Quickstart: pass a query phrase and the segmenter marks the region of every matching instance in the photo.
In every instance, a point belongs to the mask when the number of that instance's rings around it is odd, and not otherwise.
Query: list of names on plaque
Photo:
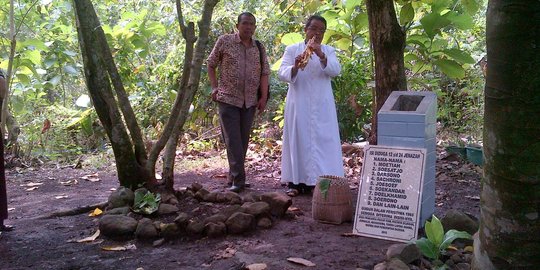
[[[382,146],[369,146],[364,149],[365,153],[364,162],[361,178],[361,183],[353,232],[358,234],[375,237],[400,241],[408,241],[416,237],[421,195],[425,156],[425,149],[407,149]]]

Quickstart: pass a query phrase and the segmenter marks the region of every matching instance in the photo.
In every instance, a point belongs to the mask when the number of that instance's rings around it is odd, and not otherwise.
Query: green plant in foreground
[[[134,201],[133,210],[135,212],[149,215],[157,211],[160,203],[161,198],[160,194],[155,194],[149,191],[148,190],[145,194],[141,191],[137,191],[136,193],[135,191],[135,197]]]
[[[420,250],[424,256],[434,260],[438,260],[440,256],[450,245],[453,241],[459,238],[466,239],[472,239],[471,235],[467,232],[454,230],[455,229],[450,230],[445,233],[442,224],[438,218],[433,214],[431,221],[432,222],[426,221],[425,226],[425,230],[427,238],[423,237],[420,239],[416,240],[416,245]]]

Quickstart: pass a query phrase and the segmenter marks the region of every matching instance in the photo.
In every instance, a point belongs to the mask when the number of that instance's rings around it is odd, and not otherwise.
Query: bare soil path
[[[269,269],[303,269],[307,267],[289,263],[286,258],[297,256],[311,261],[317,265],[308,269],[372,269],[374,265],[384,260],[386,248],[395,242],[362,237],[345,236],[352,231],[352,224],[333,225],[318,223],[311,218],[311,195],[294,197],[292,206],[297,209],[275,223],[271,229],[255,231],[241,236],[227,236],[222,238],[182,239],[169,240],[155,247],[150,243],[133,240],[125,241],[114,241],[100,237],[95,242],[79,243],[75,241],[92,235],[97,229],[98,218],[90,217],[87,213],[64,217],[42,218],[50,213],[105,202],[111,191],[119,185],[113,169],[85,169],[60,168],[56,166],[21,169],[11,169],[6,172],[8,181],[8,200],[10,217],[5,223],[16,226],[14,231],[0,234],[0,269],[198,269],[242,269],[243,264],[265,263]],[[449,158],[437,161],[436,214],[441,217],[448,209],[456,209],[479,217],[480,167]],[[197,181],[212,190],[225,189],[225,179],[217,176],[224,174],[225,169],[208,167],[178,173],[175,188],[185,187]],[[272,177],[274,168],[261,171],[251,165],[250,170],[251,188],[243,192],[285,191],[277,178]],[[123,251],[104,251],[103,246],[125,246],[132,243],[137,248]],[[357,195],[357,179],[350,179],[355,200]]]

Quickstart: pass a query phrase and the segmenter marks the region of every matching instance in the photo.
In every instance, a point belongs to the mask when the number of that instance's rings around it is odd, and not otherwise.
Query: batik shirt
[[[253,38],[249,47],[244,46],[238,34],[235,34],[227,34],[219,37],[214,47],[207,60],[207,65],[213,68],[217,68],[219,73],[218,78],[217,97],[217,101],[225,103],[241,108],[245,105],[246,109],[247,108],[257,105],[257,94],[260,83],[260,79],[262,75],[270,75],[270,70],[265,50],[261,43],[264,62],[262,68],[260,63],[259,50]]]

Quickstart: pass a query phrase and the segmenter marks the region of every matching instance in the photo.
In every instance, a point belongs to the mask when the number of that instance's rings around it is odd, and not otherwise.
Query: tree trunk
[[[112,60],[112,56],[106,56],[101,42],[105,39],[104,33],[102,29],[98,18],[90,0],[74,0],[75,11],[79,41],[83,58],[85,76],[89,93],[99,118],[107,134],[112,146],[115,158],[119,181],[121,185],[131,188],[135,188],[143,184],[155,182],[154,175],[149,173],[146,169],[145,164],[139,163],[136,152],[141,150],[135,148],[123,122],[121,114],[110,84],[110,68],[106,62]],[[120,103],[123,99],[120,95]],[[130,121],[129,117],[126,122]]]
[[[484,136],[484,177],[481,195],[481,223],[479,233],[475,236],[473,269],[536,269],[540,263],[540,120],[540,52],[540,1],[506,0],[489,0],[487,17],[487,44],[488,66],[485,93]]]
[[[192,57],[185,58],[185,61],[189,60],[189,62],[184,62],[184,68],[190,66],[187,77],[183,75],[178,95],[180,96],[181,106],[179,108],[179,114],[174,120],[174,124],[173,131],[168,139],[166,149],[164,154],[163,173],[163,178],[167,188],[172,189],[173,185],[175,153],[178,139],[181,133],[188,115],[189,108],[193,100],[195,94],[198,89],[201,73],[201,68],[204,60],[209,38],[210,26],[212,16],[214,8],[219,1],[217,0],[206,0],[203,9],[202,17],[198,24],[199,29],[199,33]],[[187,43],[196,41],[192,38],[193,26],[191,23],[186,29],[183,22],[183,17],[179,0],[177,0],[177,5],[179,20],[184,38],[186,39]],[[186,46],[186,52],[189,50]],[[194,49],[188,48],[192,51]]]
[[[384,103],[392,91],[403,91],[407,89],[404,63],[405,33],[400,26],[397,19],[393,0],[366,0],[368,16],[371,45],[373,49],[375,61],[375,90],[374,103],[373,107],[371,132],[369,140],[370,144],[377,144],[377,113]]]

